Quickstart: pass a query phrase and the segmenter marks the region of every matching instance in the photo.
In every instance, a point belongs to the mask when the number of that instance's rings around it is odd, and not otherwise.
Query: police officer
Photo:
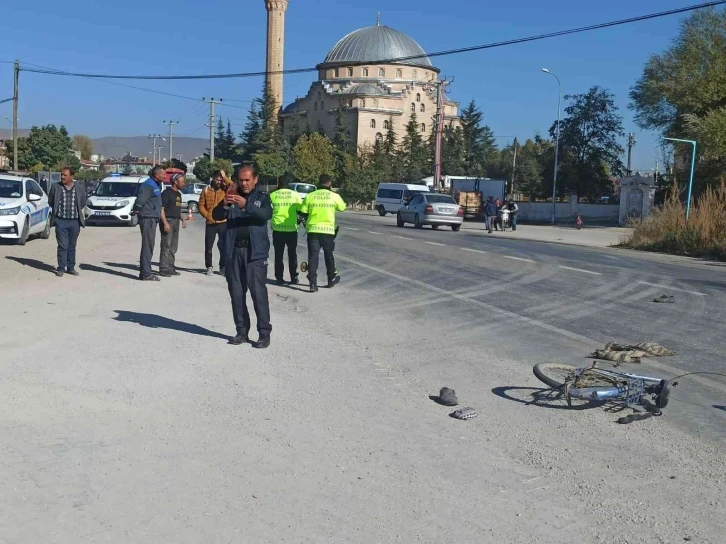
[[[284,253],[286,246],[288,251],[289,269],[292,284],[298,284],[297,259],[298,224],[298,214],[303,202],[299,192],[287,189],[287,182],[283,181],[278,189],[270,194],[270,198],[273,208],[273,215],[271,221],[275,262],[274,267],[276,279],[279,285],[284,285]]]
[[[227,258],[225,270],[237,334],[229,343],[236,345],[251,343],[254,348],[269,348],[271,331],[268,295],[266,283],[268,258],[270,245],[268,236],[267,223],[271,218],[273,212],[269,194],[258,188],[258,174],[253,166],[246,165],[239,168],[233,177],[232,183],[225,198],[227,208],[227,231],[225,235]],[[259,336],[258,341],[250,342],[248,335],[251,324],[245,296],[249,289],[256,317]]]
[[[306,219],[306,227],[308,235],[308,276],[311,294],[318,291],[317,280],[317,273],[320,249],[323,249],[324,257],[328,279],[328,288],[334,287],[340,280],[335,264],[334,253],[337,230],[336,225],[336,211],[342,211],[346,210],[346,204],[338,194],[332,191],[330,175],[324,174],[319,177],[319,189],[307,195],[302,204],[301,213]]]

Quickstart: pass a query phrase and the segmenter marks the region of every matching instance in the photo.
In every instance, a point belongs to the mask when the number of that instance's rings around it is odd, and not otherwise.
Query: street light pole
[[[552,224],[555,225],[556,211],[556,193],[558,169],[559,140],[560,136],[560,121],[561,109],[562,89],[561,82],[558,76],[546,68],[542,68],[542,72],[549,74],[555,77],[558,83],[558,106],[557,115],[556,138],[555,158],[553,180],[553,196],[552,219]]]
[[[686,215],[686,220],[688,220],[690,212],[691,199],[695,165],[696,157],[696,146],[697,144],[695,140],[682,139],[676,138],[663,138],[666,140],[678,142],[688,143],[692,145],[692,159],[688,192],[687,200]]]

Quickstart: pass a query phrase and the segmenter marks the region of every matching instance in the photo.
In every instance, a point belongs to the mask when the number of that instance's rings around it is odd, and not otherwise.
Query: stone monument
[[[641,219],[647,217],[650,213],[654,203],[655,189],[655,182],[654,178],[646,177],[636,173],[633,177],[620,179],[620,199],[619,224],[624,225],[631,219]]]

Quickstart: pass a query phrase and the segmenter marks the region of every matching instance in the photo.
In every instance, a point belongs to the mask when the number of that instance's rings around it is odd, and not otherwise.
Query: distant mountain
[[[94,153],[102,155],[107,158],[116,157],[121,157],[129,153],[134,156],[151,158],[151,154],[153,145],[152,140],[145,136],[124,137],[111,136],[93,139]],[[203,155],[209,146],[209,141],[201,138],[174,137],[173,144],[174,155],[178,158],[179,153],[183,154],[182,160],[186,162]],[[157,145],[164,146],[161,152],[162,158],[168,158],[168,142],[157,140]]]

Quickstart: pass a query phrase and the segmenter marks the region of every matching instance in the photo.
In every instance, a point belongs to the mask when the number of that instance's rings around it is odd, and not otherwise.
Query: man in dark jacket
[[[484,208],[484,212],[486,219],[489,234],[493,232],[494,223],[497,218],[498,211],[496,203],[493,197],[489,196],[487,200]]]
[[[49,204],[52,210],[51,221],[51,227],[55,225],[57,245],[57,264],[56,275],[61,278],[66,272],[71,275],[78,276],[79,272],[75,269],[76,261],[76,247],[81,228],[85,226],[85,218],[83,211],[86,205],[87,197],[84,184],[73,180],[74,171],[69,168],[64,168],[61,172],[61,182],[51,185],[49,193]]]
[[[224,203],[229,206],[227,213],[227,227],[225,244],[227,253],[225,272],[232,304],[233,316],[237,334],[229,343],[236,345],[251,343],[254,348],[269,348],[271,330],[269,304],[266,282],[269,251],[270,247],[267,223],[271,219],[273,212],[269,194],[257,188],[258,174],[253,166],[241,166],[234,175]],[[246,294],[249,289],[257,321],[259,337],[257,342],[250,342],[248,336],[251,323],[246,301]]]
[[[150,177],[139,186],[132,213],[138,214],[142,241],[140,256],[140,272],[139,279],[143,281],[160,281],[159,277],[152,273],[151,262],[155,245],[155,239],[161,215],[161,187],[165,177],[165,169],[157,164],[149,173]]]

